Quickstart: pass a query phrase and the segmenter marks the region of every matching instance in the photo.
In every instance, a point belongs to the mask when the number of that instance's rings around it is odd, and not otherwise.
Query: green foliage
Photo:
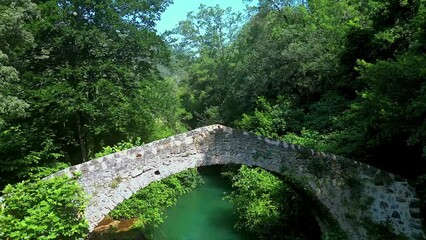
[[[144,144],[139,136],[134,139],[132,137],[130,140],[118,142],[116,145],[103,147],[102,150],[94,154],[94,157],[97,158],[101,157],[117,152],[129,149],[133,147],[135,147],[140,146]],[[173,135],[177,133],[176,131],[182,131],[185,129],[181,126],[176,126],[179,128],[173,129],[168,127],[166,123],[160,121],[156,121],[150,130],[151,134],[151,140],[155,140],[168,137]]]
[[[32,180],[39,180],[48,176],[61,170],[69,167],[69,164],[61,162],[52,162],[54,163],[44,165],[40,165],[31,169],[29,177]]]
[[[182,36],[183,40],[174,42],[173,45],[179,52],[190,58],[192,58],[199,54],[213,62],[218,58],[226,58],[226,47],[230,45],[236,39],[242,18],[241,13],[233,12],[231,8],[221,9],[219,5],[214,6],[212,7],[201,4],[196,12],[189,12],[187,15],[187,19],[179,22],[178,27],[172,30],[169,34]]]
[[[137,137],[135,140],[131,139],[127,141],[122,141],[111,147],[111,146],[102,147],[104,148],[99,152],[95,154],[95,158],[97,158],[105,156],[113,153],[118,152],[129,149],[136,146],[140,146],[144,143],[141,142],[141,138]]]
[[[242,165],[236,174],[227,173],[228,176],[232,176],[233,190],[229,197],[231,201],[236,207],[239,217],[236,227],[247,230],[256,236],[261,239],[296,239],[306,237],[310,234],[315,234],[315,220],[311,216],[309,210],[303,208],[303,202],[298,195],[285,184],[280,179],[268,172],[259,168],[250,168]],[[309,228],[309,232],[306,228],[302,231],[301,223],[314,223]]]
[[[424,64],[426,58],[417,56],[403,56],[395,61],[380,61],[375,64],[370,66],[362,71],[361,78],[367,84],[368,88],[360,93],[360,101],[353,104],[352,109],[355,113],[356,117],[364,117],[368,116],[369,121],[362,121],[357,124],[365,124],[369,140],[366,144],[373,145],[382,144],[391,141],[394,136],[408,136],[405,140],[410,146],[419,143],[423,144],[426,135],[423,131],[426,123],[422,117],[425,107],[424,102],[425,74],[426,67]],[[405,70],[410,68],[410,72]],[[413,123],[418,123],[413,127]]]
[[[67,167],[67,164],[58,162],[59,158],[63,157],[63,154],[52,141],[50,133],[47,130],[41,138],[40,134],[34,129],[29,129],[22,126],[9,127],[0,133],[0,190],[8,183],[15,183],[27,179],[37,179],[48,175],[54,171]]]
[[[339,62],[340,46],[343,41],[347,22],[341,19],[350,19],[354,16],[353,9],[348,5],[348,1],[339,1],[339,4],[331,4],[327,1],[307,1],[315,11],[310,11],[307,6],[292,4],[279,4],[275,6],[274,10],[259,14],[252,18],[244,27],[237,42],[239,50],[234,58],[238,59],[234,80],[230,89],[233,93],[230,99],[242,105],[244,112],[251,111],[256,100],[259,96],[263,96],[269,101],[274,101],[279,96],[284,96],[294,104],[301,106],[317,101],[319,95],[335,87],[340,80],[336,76],[340,70]],[[277,10],[276,6],[285,6]],[[232,96],[238,98],[233,100]]]
[[[173,70],[178,73],[182,89],[181,99],[185,108],[190,114],[191,118],[185,121],[190,127],[194,127],[206,125],[214,123],[224,123],[226,114],[222,114],[224,110],[222,106],[228,92],[229,84],[229,80],[232,76],[230,72],[233,66],[230,60],[230,54],[234,49],[233,44],[241,26],[242,20],[242,13],[233,12],[231,8],[222,9],[218,6],[210,7],[201,4],[196,12],[191,12],[187,14],[187,19],[180,22],[176,29],[171,31],[169,37],[176,62],[174,63]]]
[[[236,207],[240,217],[237,227],[247,229],[256,234],[261,235],[272,230],[280,225],[281,206],[277,202],[272,200],[272,199],[278,195],[280,185],[280,181],[267,173],[268,172],[258,169],[252,170],[247,167],[243,166],[239,170],[238,174],[233,177],[233,187],[237,190],[232,192],[230,197],[231,201]]]
[[[288,133],[281,137],[282,140],[298,145],[302,146],[306,148],[314,149],[318,151],[327,152],[334,152],[333,145],[335,141],[335,137],[333,133],[329,134],[322,134],[315,130],[302,129],[300,134],[292,133]]]
[[[179,197],[195,188],[202,180],[196,169],[191,169],[168,177],[160,181],[152,183],[146,187],[142,189],[120,204],[112,211],[108,214],[114,219],[123,219],[138,218],[138,220],[133,227],[145,230],[149,230],[150,227],[154,227],[163,222],[165,217],[164,214],[164,210],[168,207],[174,205]]]
[[[327,0],[311,1],[279,1],[260,1],[251,14],[251,18],[241,29],[218,56],[215,43],[205,44],[205,40],[218,34],[217,28],[208,28],[210,19],[223,19],[223,12],[201,7],[198,13],[193,13],[178,28],[185,39],[181,44],[190,43],[187,50],[174,52],[179,66],[185,65],[184,84],[183,103],[194,118],[188,124],[194,126],[216,122],[234,125],[257,134],[355,158],[396,171],[411,168],[406,172],[417,174],[424,164],[419,153],[424,148],[424,102],[424,28],[426,8],[424,1],[371,0],[358,2],[349,0],[333,2]],[[401,167],[402,163],[386,160],[390,157],[385,149],[396,146],[401,152],[401,157],[408,154],[415,161],[409,166]],[[197,31],[197,27],[207,29],[206,34]]]
[[[146,142],[175,134],[186,129],[180,120],[190,127],[216,123],[231,125],[266,136],[322,151],[345,155],[411,177],[424,173],[426,150],[426,66],[426,2],[422,0],[388,0],[342,1],[318,0],[301,1],[285,0],[261,0],[251,10],[249,20],[242,26],[242,14],[218,7],[200,6],[197,12],[190,13],[168,37],[173,56],[169,59],[169,46],[153,31],[156,22],[171,0],[130,1],[53,1],[6,0],[0,3],[0,187],[26,179],[37,179],[66,166],[62,162],[79,162],[141,144],[122,140],[139,137]],[[259,196],[257,208],[253,206],[248,215],[254,219],[248,226],[256,226],[255,217],[264,221],[267,214],[277,218],[281,206]],[[349,186],[357,186],[355,179],[347,178],[345,183]],[[376,179],[380,185],[383,179]]]
[[[10,0],[0,1],[0,76],[0,131],[9,119],[9,121],[14,117],[20,117],[26,115],[26,110],[29,106],[24,100],[20,98],[19,93],[21,89],[17,84],[19,81],[19,74],[15,67],[12,64],[16,57],[16,50],[26,45],[32,45],[33,39],[31,33],[26,30],[24,25],[37,17],[38,13],[36,9],[36,5],[29,0],[18,1]]]
[[[290,1],[259,1],[258,10],[244,26],[235,43],[237,50],[230,60],[233,66],[227,96],[222,100],[232,102],[234,122],[238,127],[266,136],[291,142],[311,148],[352,157],[407,176],[420,174],[425,165],[422,154],[425,138],[424,106],[425,72],[424,45],[425,1],[368,0],[359,2],[341,1],[337,4],[326,0],[297,3]],[[389,159],[395,157],[386,150],[391,148],[399,151],[398,158],[409,157],[413,161],[409,165]],[[231,119],[222,112],[221,119]]]
[[[361,75],[359,79],[363,82],[366,88],[359,92],[358,96],[352,103],[347,111],[342,114],[341,122],[346,126],[344,130],[336,134],[337,148],[349,153],[354,156],[361,156],[370,155],[369,163],[380,162],[389,169],[397,171],[401,174],[415,175],[421,173],[420,170],[424,164],[420,153],[425,143],[426,137],[426,123],[424,119],[425,99],[424,89],[425,85],[425,57],[411,54],[400,55],[396,60],[379,61],[374,64],[364,64],[360,66]],[[387,161],[390,157],[389,152],[382,150],[393,147],[399,150],[400,154],[411,159],[410,165],[399,161]]]
[[[236,121],[236,125],[240,128],[244,130],[253,132],[259,135],[281,140],[309,148],[315,149],[319,151],[330,152],[332,151],[336,144],[336,133],[332,132],[328,133],[322,133],[316,130],[301,128],[303,121],[308,126],[312,124],[314,129],[330,131],[330,126],[325,127],[317,125],[325,125],[326,121],[322,122],[324,119],[319,119],[315,121],[306,118],[312,118],[315,116],[319,116],[331,118],[331,115],[321,114],[314,112],[310,113],[310,115],[305,115],[301,109],[296,109],[289,100],[279,97],[276,104],[272,106],[264,97],[259,97],[256,108],[252,115],[243,114],[241,120]],[[311,107],[317,111],[326,111],[322,102],[318,102]],[[327,108],[329,103],[325,103]]]
[[[187,131],[187,129],[184,125],[179,119],[184,115],[186,114],[186,113],[185,109],[179,108],[178,109],[170,111],[176,113],[176,114],[170,121],[166,121],[161,119],[156,119],[152,125],[149,131],[150,135],[147,140],[150,141],[157,140],[165,138]],[[177,101],[177,98],[173,100]],[[168,105],[169,107],[173,105]]]
[[[260,135],[276,139],[280,139],[283,134],[290,131],[298,131],[300,127],[300,121],[303,115],[300,110],[292,108],[290,101],[287,100],[281,97],[278,100],[276,105],[271,106],[264,97],[260,97],[257,101],[257,107],[252,115],[243,114],[242,119],[235,124],[245,130],[251,131],[259,135]]]
[[[55,134],[55,141],[63,143],[67,147],[78,145],[84,162],[99,148],[98,144],[114,142],[126,137],[144,136],[145,130],[154,120],[154,99],[148,97],[151,88],[161,82],[159,75],[154,66],[160,61],[154,51],[154,45],[158,51],[166,52],[158,36],[153,33],[148,26],[158,12],[150,17],[150,13],[157,7],[167,6],[167,1],[160,1],[152,8],[136,3],[124,8],[122,2],[112,1],[101,4],[81,1],[69,1],[59,4],[55,1],[46,1],[38,4],[42,18],[38,21],[32,22],[29,27],[34,33],[37,48],[29,48],[25,53],[32,63],[31,67],[24,65],[22,69],[26,96],[30,101],[32,107],[39,110],[32,113],[32,118],[38,119],[41,127],[48,126]],[[139,21],[130,21],[120,18],[132,19],[141,13],[147,14]],[[42,78],[43,84],[35,89],[31,88],[33,81],[41,81]],[[114,29],[124,29],[119,35]],[[110,139],[110,135],[115,135],[116,139]],[[57,28],[63,21],[64,27]],[[145,27],[143,31],[138,28]]]
[[[26,181],[14,185],[8,185],[3,191],[3,201],[0,210],[0,238],[5,239],[76,239],[85,237],[88,233],[88,224],[84,217],[84,210],[88,200],[81,187],[76,180],[64,176],[33,182]]]
[[[166,0],[154,0],[149,3],[134,1],[47,1],[7,0],[0,3],[0,157],[1,174],[0,186],[26,179],[49,166],[56,165],[59,161],[77,163],[89,160],[101,147],[139,136],[148,141],[181,131],[178,112],[179,102],[175,92],[177,88],[173,79],[165,79],[157,69],[160,64],[166,64],[168,60],[168,51],[162,39],[155,33],[154,26],[160,15],[172,1]],[[167,133],[160,133],[159,129],[167,129]]]
[[[425,53],[426,53],[426,22],[426,2],[424,1],[420,1],[420,5],[419,8],[418,13],[412,20],[412,24],[411,28],[413,29],[414,35],[412,43],[413,50],[418,52]]]

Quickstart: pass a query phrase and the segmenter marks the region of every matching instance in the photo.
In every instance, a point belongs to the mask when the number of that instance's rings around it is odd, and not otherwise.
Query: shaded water
[[[238,216],[234,213],[234,207],[228,200],[223,198],[231,191],[231,185],[230,181],[220,176],[220,167],[208,167],[198,169],[205,183],[200,185],[191,192],[181,197],[175,206],[167,209],[165,222],[149,234],[149,238],[155,240],[160,240],[164,239],[173,240],[246,240],[253,239],[247,233],[239,232],[234,228]]]

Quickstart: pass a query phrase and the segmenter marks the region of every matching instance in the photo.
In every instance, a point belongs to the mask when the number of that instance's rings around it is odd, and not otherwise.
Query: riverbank
[[[138,220],[136,219],[128,219],[120,221],[121,220],[114,220],[108,217],[100,222],[95,228],[91,234],[89,235],[88,240],[114,240],[118,239],[125,240],[147,240],[141,231],[132,229],[133,224]]]

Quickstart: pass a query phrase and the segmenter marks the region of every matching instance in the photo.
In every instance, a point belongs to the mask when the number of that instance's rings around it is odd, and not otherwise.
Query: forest
[[[15,191],[25,196],[26,183],[34,182],[59,170],[118,150],[153,141],[202,126],[217,123],[366,163],[409,179],[421,198],[422,216],[426,218],[426,0],[261,0],[257,2],[246,0],[247,10],[243,13],[223,8],[200,5],[197,11],[188,13],[186,20],[177,23],[176,28],[160,35],[155,29],[156,23],[173,0],[2,0],[0,4],[0,187],[5,195]],[[34,224],[41,219],[49,223],[42,211],[53,211],[47,206],[39,206],[33,219],[22,222],[19,201],[8,199],[13,209],[0,208],[0,230],[13,223],[17,227],[0,233],[0,238],[15,239],[28,234],[30,240],[47,229]],[[44,239],[73,239],[86,235],[84,222],[70,223],[75,210],[69,210],[66,216],[53,216],[63,227],[52,232]],[[257,216],[246,216],[245,224],[262,237],[267,226],[249,224]],[[191,180],[179,193],[171,193],[171,198],[190,190],[198,180],[193,172],[186,172]],[[84,202],[77,185],[67,185],[63,191],[71,195],[76,194],[79,202]],[[38,195],[68,180],[60,179],[39,187]],[[243,168],[233,172],[235,185],[245,180],[237,173],[250,171]],[[261,176],[262,172],[253,169],[245,181]],[[244,197],[236,191],[232,197],[237,206]],[[295,214],[290,209],[279,214]],[[32,194],[27,201],[36,201]]]

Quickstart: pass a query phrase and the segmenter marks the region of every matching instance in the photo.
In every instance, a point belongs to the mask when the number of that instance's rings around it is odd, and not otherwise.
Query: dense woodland
[[[199,6],[198,11],[189,13],[186,20],[178,23],[176,28],[161,35],[155,31],[155,24],[172,0],[2,0],[0,4],[0,190],[9,184],[38,179],[62,168],[92,159],[106,147],[124,143],[145,143],[204,125],[218,123],[342,156],[366,163],[411,179],[421,197],[426,196],[426,44],[426,0],[261,0],[254,2],[247,0],[247,12],[240,13],[218,7]],[[75,228],[65,236],[77,236]],[[234,194],[234,202],[238,204],[238,197]],[[0,225],[6,221],[0,217]]]

